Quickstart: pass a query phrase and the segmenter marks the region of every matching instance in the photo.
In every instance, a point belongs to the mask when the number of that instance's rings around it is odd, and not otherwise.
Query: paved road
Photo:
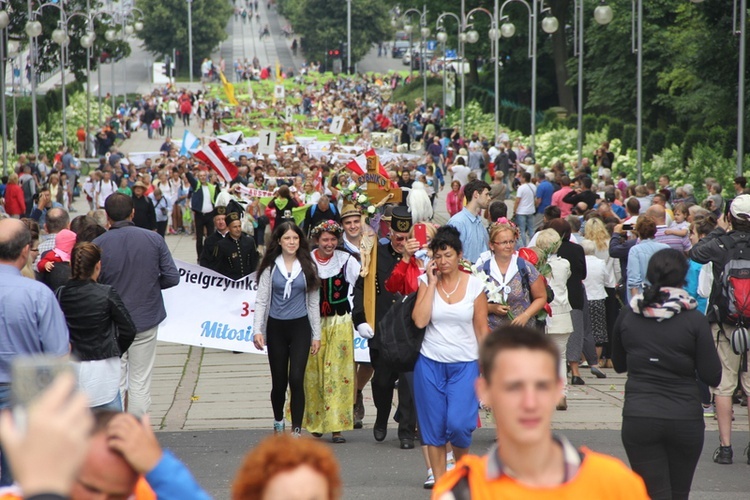
[[[394,436],[382,443],[375,443],[369,430],[347,433],[348,442],[343,445],[331,445],[341,465],[344,488],[344,499],[383,499],[420,500],[429,498],[429,493],[422,488],[426,473],[420,450],[400,450]],[[157,433],[161,443],[172,450],[190,467],[200,484],[217,499],[229,498],[232,480],[246,452],[268,435],[268,431],[202,431],[177,433],[167,432]],[[696,500],[747,500],[750,489],[750,467],[743,462],[728,466],[717,466],[710,461],[718,437],[716,432],[706,434],[706,443],[696,472],[691,499]],[[587,430],[583,431],[568,431],[564,433],[574,444],[616,456],[627,463],[618,431]],[[493,445],[494,432],[489,429],[480,429],[474,433],[473,452],[482,453]],[[592,491],[587,498],[595,499],[598,492]]]

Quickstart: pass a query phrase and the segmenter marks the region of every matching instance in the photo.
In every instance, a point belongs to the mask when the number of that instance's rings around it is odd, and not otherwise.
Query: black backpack
[[[417,291],[397,300],[385,315],[378,323],[379,353],[383,360],[400,372],[412,372],[419,354],[425,333],[425,328],[418,328],[411,317],[417,297]]]

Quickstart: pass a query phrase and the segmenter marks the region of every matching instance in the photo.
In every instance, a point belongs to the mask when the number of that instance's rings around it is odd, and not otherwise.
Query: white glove
[[[374,334],[373,330],[368,323],[363,323],[357,326],[357,331],[358,333],[362,338],[369,339],[373,338]]]

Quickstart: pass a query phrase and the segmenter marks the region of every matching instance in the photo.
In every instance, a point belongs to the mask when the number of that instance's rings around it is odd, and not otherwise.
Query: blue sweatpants
[[[476,427],[478,416],[478,400],[476,396],[474,385],[479,373],[478,363],[474,361],[470,362],[446,363],[434,361],[420,354],[414,370],[414,397],[422,444],[434,446],[442,446],[448,443],[460,448],[468,448],[471,443],[471,436]]]

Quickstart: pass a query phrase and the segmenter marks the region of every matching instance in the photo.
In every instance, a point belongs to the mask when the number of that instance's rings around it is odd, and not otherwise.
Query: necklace
[[[456,292],[460,284],[460,275],[453,290],[449,293],[447,292],[443,286],[443,282],[441,279],[440,283],[440,287],[444,294],[445,294],[446,298],[450,298],[450,296]]]
[[[314,253],[316,261],[322,265],[326,264],[330,261],[333,256],[333,255],[327,258],[321,258],[320,259],[318,250],[317,249]]]

